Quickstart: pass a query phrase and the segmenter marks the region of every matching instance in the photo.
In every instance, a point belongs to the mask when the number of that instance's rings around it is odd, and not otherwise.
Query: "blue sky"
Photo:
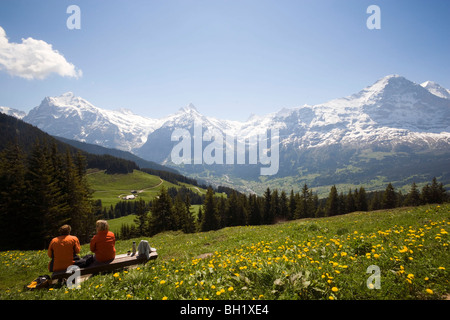
[[[176,112],[180,108],[192,103],[205,115],[234,120],[245,120],[252,113],[261,115],[305,104],[316,104],[355,93],[386,75],[398,74],[418,83],[431,79],[450,89],[450,18],[450,0],[397,0],[393,1],[371,0],[166,0],[125,1],[109,0],[86,1],[68,0],[43,1],[1,0],[0,5],[0,25],[6,35],[8,48],[21,48],[24,59],[32,59],[36,47],[50,48],[65,59],[51,72],[33,76],[34,69],[27,71],[28,78],[24,78],[24,70],[12,65],[15,59],[3,57],[0,47],[0,105],[27,111],[38,105],[45,96],[55,96],[71,91],[99,107],[107,109],[127,108],[140,115],[157,118]],[[381,30],[369,30],[366,25],[368,5],[377,4],[381,10]],[[69,5],[78,5],[81,10],[81,30],[71,30],[65,25],[69,15],[66,10]],[[29,38],[46,42],[29,41],[29,50],[11,44],[20,44]]]

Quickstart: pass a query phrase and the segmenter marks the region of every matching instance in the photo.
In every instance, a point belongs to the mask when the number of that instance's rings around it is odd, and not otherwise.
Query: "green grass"
[[[135,225],[135,224],[134,220],[136,216],[133,214],[132,214],[118,218],[108,220],[109,227],[112,232],[117,234],[118,232],[119,234],[122,224],[127,224],[130,226]]]
[[[298,220],[267,226],[252,226],[232,227],[210,232],[191,234],[184,234],[180,232],[167,232],[145,239],[158,250],[159,258],[135,269],[94,276],[81,283],[80,289],[69,289],[64,285],[55,285],[50,288],[37,291],[25,291],[23,286],[40,274],[48,274],[46,267],[48,260],[45,251],[16,251],[0,252],[0,299],[79,299],[86,300],[109,299],[261,299],[363,299],[442,299],[450,295],[450,256],[449,252],[450,204],[404,208],[363,213],[359,212],[327,218]],[[381,289],[371,289],[367,288],[367,267],[377,265],[381,271]],[[124,253],[131,248],[132,241],[139,242],[142,238],[116,242],[117,253]],[[82,254],[88,253],[88,245],[82,245]]]
[[[125,174],[105,174],[104,171],[98,171],[88,174],[88,183],[93,191],[93,199],[101,199],[103,206],[108,208],[122,200],[122,197],[133,194],[130,191],[137,191],[138,197],[146,201],[149,201],[159,194],[162,186],[169,188],[178,186],[161,179],[157,176],[151,175],[138,170],[134,170],[133,173]],[[186,187],[190,187],[194,191],[204,195],[205,190],[190,185],[184,184]]]

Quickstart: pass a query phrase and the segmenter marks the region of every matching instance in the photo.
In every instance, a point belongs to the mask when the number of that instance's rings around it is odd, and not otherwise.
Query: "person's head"
[[[71,229],[70,225],[66,225],[68,224],[61,226],[59,229],[60,236],[61,235],[69,235],[71,231]]]
[[[107,231],[109,230],[109,226],[107,221],[105,220],[98,220],[96,223],[96,227],[97,231]]]

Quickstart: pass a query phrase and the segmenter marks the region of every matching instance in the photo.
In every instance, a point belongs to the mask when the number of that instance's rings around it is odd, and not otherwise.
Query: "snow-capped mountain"
[[[446,99],[450,99],[450,90],[447,89],[432,81],[427,81],[421,84],[422,88],[423,87],[433,94],[439,97]]]
[[[285,132],[290,135],[290,142],[296,141],[302,147],[315,147],[334,144],[355,145],[379,143],[388,141],[392,143],[426,141],[443,140],[450,143],[450,100],[442,98],[429,91],[423,87],[397,75],[392,75],[381,79],[372,85],[351,96],[337,99],[321,104],[313,106],[304,106],[288,110],[283,110],[274,116],[274,120],[285,124]]]
[[[26,113],[22,111],[15,109],[7,107],[0,106],[0,113],[6,114],[12,116],[16,118],[21,119],[26,116]]]
[[[328,168],[339,167],[350,160],[351,151],[344,160],[329,150],[355,150],[360,149],[382,150],[387,153],[397,149],[406,152],[422,152],[432,150],[450,152],[450,91],[431,81],[418,84],[398,75],[389,75],[377,81],[373,84],[350,96],[336,99],[317,105],[303,105],[260,116],[252,115],[245,121],[232,121],[203,116],[191,103],[177,112],[160,119],[145,118],[126,110],[113,111],[99,108],[69,92],[57,97],[46,97],[39,106],[32,110],[22,119],[53,135],[133,152],[144,159],[170,165],[171,151],[176,142],[171,141],[171,134],[176,129],[187,129],[191,134],[195,123],[201,123],[204,131],[215,130],[224,136],[247,138],[268,132],[276,127],[280,134],[280,175],[297,175],[301,167],[304,172],[312,172],[310,168],[305,167],[307,163],[318,168],[319,163],[324,162]],[[353,163],[358,161],[352,158]]]
[[[105,147],[121,149],[127,151],[140,147],[145,143],[148,135],[154,128],[158,126],[158,120],[147,118],[133,114],[131,111],[124,109],[114,111],[98,108],[83,98],[77,97],[70,91],[58,97],[46,97],[39,106],[31,110],[23,119],[24,121],[34,125],[50,134],[67,138],[100,145]]]

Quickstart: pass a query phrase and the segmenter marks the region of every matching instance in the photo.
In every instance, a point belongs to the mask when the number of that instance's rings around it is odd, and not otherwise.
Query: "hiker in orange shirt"
[[[106,220],[98,220],[96,223],[97,234],[93,237],[90,243],[90,249],[95,255],[95,259],[100,262],[103,262],[115,259],[115,236],[113,232],[109,231],[109,226]]]
[[[51,259],[48,267],[50,272],[65,270],[74,263],[74,256],[80,252],[80,244],[79,239],[75,236],[70,235],[71,229],[70,225],[62,225],[59,230],[60,236],[53,238],[49,246],[48,251],[48,255]]]

